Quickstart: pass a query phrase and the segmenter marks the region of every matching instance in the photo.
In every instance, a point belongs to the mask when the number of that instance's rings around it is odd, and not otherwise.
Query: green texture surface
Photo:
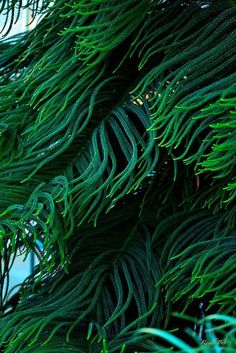
[[[217,0],[74,0],[38,1],[2,0],[0,6],[0,12],[6,19],[0,44],[0,250],[1,258],[0,289],[0,350],[5,353],[137,353],[171,353],[234,353],[236,348],[236,322],[234,318],[236,302],[236,14],[236,2]],[[40,263],[25,281],[14,298],[5,290],[10,268],[18,248],[26,255],[33,250]],[[33,31],[9,37],[12,25],[26,7],[31,8],[32,16],[43,16]]]

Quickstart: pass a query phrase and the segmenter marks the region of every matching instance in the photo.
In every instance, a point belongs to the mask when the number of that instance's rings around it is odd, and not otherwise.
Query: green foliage
[[[4,35],[5,35],[9,34],[12,27],[19,19],[20,14],[22,10],[29,7],[32,13],[32,18],[34,19],[36,15],[41,13],[47,8],[50,3],[50,0],[25,0],[27,1],[19,0],[13,0],[15,1],[7,0],[2,0],[0,6],[0,13],[4,14],[5,18],[5,19],[2,31],[4,31],[5,29]]]
[[[0,348],[6,353],[96,352],[100,353],[171,352],[235,352],[235,307],[236,239],[235,235],[236,189],[235,169],[236,147],[235,89],[236,21],[235,3],[231,1],[173,0],[127,0],[25,1],[5,1],[1,3],[0,12],[7,17],[3,30],[8,33],[21,10],[30,6],[34,17],[39,14],[43,16],[33,31],[0,40],[0,248],[1,258],[0,289]],[[18,249],[26,255],[33,249],[40,263],[20,287],[17,305],[11,304],[11,293],[5,292],[12,263]],[[39,240],[43,245],[43,251],[38,244]]]

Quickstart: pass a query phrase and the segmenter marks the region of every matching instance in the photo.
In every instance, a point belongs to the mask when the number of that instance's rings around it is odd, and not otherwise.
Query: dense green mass
[[[236,145],[236,5],[234,1],[210,0],[95,0],[19,1],[2,0],[0,11],[7,17],[3,32],[8,33],[24,7],[31,7],[33,15],[43,15],[35,30],[0,41],[0,207],[1,291],[0,345],[4,353],[102,352],[141,353],[155,352],[168,353],[174,351],[190,353],[205,352],[234,352],[236,343],[235,299],[236,295],[236,179],[235,175]],[[27,253],[33,249],[40,263],[20,289],[17,304],[11,306],[3,290],[14,257],[18,248]],[[38,245],[38,240],[43,244],[44,251]]]

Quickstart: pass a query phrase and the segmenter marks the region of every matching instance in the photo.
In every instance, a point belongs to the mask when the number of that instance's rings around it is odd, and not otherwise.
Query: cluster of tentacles
[[[0,39],[0,242],[1,257],[0,280],[0,348],[6,353],[120,352],[124,353],[217,352],[234,353],[236,346],[236,321],[234,317],[236,301],[236,67],[236,2],[232,0],[76,0],[72,1],[2,0],[0,10],[7,18],[2,33],[7,34],[23,9],[30,6],[33,17],[42,14],[41,20],[31,32]],[[7,290],[10,269],[18,250],[26,254],[33,250],[40,263],[13,298]]]

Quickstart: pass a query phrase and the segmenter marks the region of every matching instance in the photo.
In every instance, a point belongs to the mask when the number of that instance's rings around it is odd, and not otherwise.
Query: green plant
[[[0,41],[0,212],[1,291],[0,345],[4,353],[103,352],[206,352],[233,352],[235,348],[235,289],[236,265],[235,210],[236,188],[235,169],[236,149],[235,70],[236,42],[236,11],[234,1],[210,0],[125,0],[25,1],[2,0],[0,11],[6,15],[4,30],[7,34],[23,7],[31,7],[33,15],[42,14],[42,19],[33,31]],[[26,254],[33,250],[40,263],[22,285],[17,296],[17,305],[10,305],[11,297],[3,291],[17,248]],[[43,251],[38,245],[39,240],[43,245]]]

